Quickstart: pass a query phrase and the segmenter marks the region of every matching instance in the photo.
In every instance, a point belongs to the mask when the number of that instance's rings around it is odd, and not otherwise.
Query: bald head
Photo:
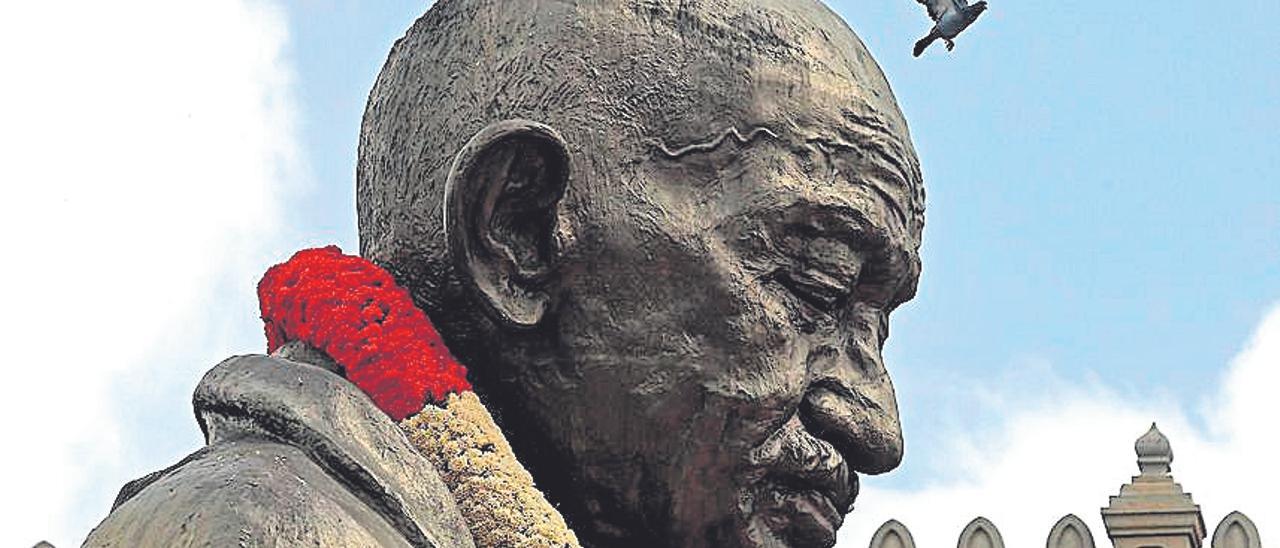
[[[357,177],[358,218],[362,253],[409,276],[435,278],[446,265],[403,265],[396,257],[415,257],[414,263],[445,255],[441,203],[450,164],[464,143],[489,123],[514,118],[537,120],[560,131],[570,148],[574,187],[620,184],[617,165],[652,156],[661,144],[674,148],[713,141],[727,129],[767,128],[793,145],[864,143],[869,151],[907,160],[893,167],[906,182],[904,188],[891,189],[914,233],[922,226],[923,188],[905,123],[882,72],[859,39],[835,13],[814,0],[608,0],[577,2],[547,2],[532,0],[440,0],[397,41],[372,91],[362,126]]]

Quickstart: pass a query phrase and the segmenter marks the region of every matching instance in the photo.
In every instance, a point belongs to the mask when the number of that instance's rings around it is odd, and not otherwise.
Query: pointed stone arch
[[[1241,512],[1233,511],[1224,518],[1216,527],[1212,539],[1212,548],[1260,548],[1260,537],[1257,529],[1253,522]]]
[[[959,548],[1004,548],[1003,539],[995,525],[984,517],[978,517],[971,521],[961,533],[957,546]]]
[[[869,548],[915,548],[914,540],[909,530],[901,523],[894,519],[890,519],[883,524],[875,533],[872,538]]]
[[[1046,543],[1046,548],[1096,548],[1090,529],[1079,517],[1073,514],[1068,514],[1060,519],[1052,528]]]

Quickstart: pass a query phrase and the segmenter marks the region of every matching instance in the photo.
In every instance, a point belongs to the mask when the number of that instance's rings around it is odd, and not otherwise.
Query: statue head
[[[502,424],[521,458],[587,544],[606,546],[828,546],[858,491],[857,475],[883,473],[898,465],[903,449],[894,393],[881,353],[891,312],[916,291],[924,199],[920,172],[907,128],[884,76],[861,42],[838,16],[815,0],[612,0],[548,2],[529,0],[439,0],[395,45],[371,93],[361,132],[357,200],[362,254],[392,271],[430,316]]]

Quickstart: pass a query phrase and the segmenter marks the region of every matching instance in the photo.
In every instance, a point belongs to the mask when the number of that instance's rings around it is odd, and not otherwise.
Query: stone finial
[[[1169,442],[1166,436],[1160,432],[1155,423],[1153,422],[1150,429],[1135,442],[1135,450],[1140,471],[1143,476],[1163,476],[1171,473],[1171,463],[1173,459],[1173,453]]]

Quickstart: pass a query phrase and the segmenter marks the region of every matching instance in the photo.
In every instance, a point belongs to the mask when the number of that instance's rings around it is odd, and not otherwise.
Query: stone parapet
[[[1169,441],[1154,424],[1134,445],[1140,473],[1120,488],[1119,495],[1110,497],[1108,506],[1100,510],[1108,537],[1114,548],[1202,548],[1207,531],[1200,508],[1172,475],[1173,452]],[[1215,529],[1209,547],[1214,548],[1261,548],[1260,536],[1255,525],[1247,516],[1237,511],[1229,514],[1221,520]],[[1088,526],[1077,516],[1069,514],[1059,520],[1047,534],[1046,548],[1096,548],[1095,540]],[[978,517],[969,523],[958,537],[957,548],[1004,548],[1004,543],[998,528],[986,518]],[[913,536],[907,527],[897,520],[890,520],[879,528],[872,538],[868,548],[916,548]]]

